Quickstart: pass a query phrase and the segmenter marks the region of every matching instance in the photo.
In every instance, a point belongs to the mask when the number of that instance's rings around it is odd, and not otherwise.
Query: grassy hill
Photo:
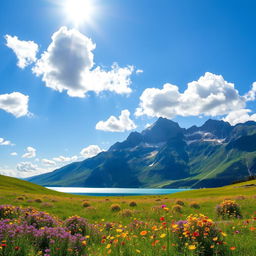
[[[255,245],[256,215],[255,211],[256,207],[256,181],[250,181],[218,188],[192,190],[168,195],[142,196],[116,197],[96,197],[72,195],[53,191],[26,181],[0,175],[0,205],[7,204],[24,207],[32,207],[38,210],[46,212],[60,219],[60,223],[64,220],[71,216],[78,215],[87,219],[89,223],[92,223],[101,235],[105,237],[119,236],[120,230],[129,230],[132,224],[136,222],[140,223],[133,236],[127,233],[122,238],[124,243],[121,247],[113,247],[112,251],[109,250],[109,246],[101,242],[89,241],[86,250],[94,255],[134,255],[138,253],[141,255],[170,255],[164,250],[160,246],[164,246],[166,239],[162,229],[160,219],[164,216],[165,220],[171,223],[175,221],[186,219],[187,215],[201,213],[213,219],[221,230],[227,234],[225,239],[228,251],[223,255],[243,255],[252,256],[256,255]],[[216,206],[225,199],[229,199],[236,200],[240,207],[243,217],[242,219],[235,219],[223,220],[216,215]],[[140,233],[146,229],[148,233],[154,232],[156,236],[160,236],[159,241],[159,249],[151,246],[152,242],[150,236],[145,236],[142,240]],[[177,199],[185,203],[180,212],[173,211],[173,207],[177,204]],[[115,228],[106,234],[104,230],[105,225],[111,225]],[[174,247],[168,249],[168,253],[175,255],[186,255],[184,254],[177,254]],[[113,205],[119,205],[121,211],[115,211],[112,210]],[[137,249],[130,245],[134,239],[139,246]],[[31,255],[36,255],[32,244],[28,244],[31,251]],[[190,206],[192,202],[196,203],[200,208],[195,209]],[[171,210],[165,211],[161,208],[164,204]],[[198,255],[193,250],[188,255]],[[135,208],[130,205],[131,202],[136,203]],[[157,227],[156,231],[151,231]],[[173,239],[171,234],[170,241]],[[129,239],[126,239],[127,234]]]
[[[0,175],[0,191],[2,196],[6,194],[13,193],[21,193],[40,194],[50,194],[52,195],[59,194],[57,191],[57,193],[51,190],[45,188],[41,186],[22,180],[6,176]]]
[[[0,204],[5,204],[7,203],[26,207],[31,206],[35,207],[40,210],[45,210],[62,218],[77,214],[93,220],[100,218],[108,218],[111,220],[116,218],[116,216],[111,215],[108,209],[112,203],[119,203],[123,208],[127,208],[128,202],[132,200],[138,202],[138,209],[143,210],[162,204],[172,204],[177,199],[181,199],[189,203],[194,200],[196,200],[201,203],[203,208],[204,204],[206,205],[205,211],[209,216],[214,216],[214,209],[210,209],[209,205],[213,206],[225,198],[230,198],[235,199],[243,196],[251,200],[253,199],[253,204],[250,206],[246,200],[240,200],[242,205],[246,208],[250,209],[251,206],[256,206],[256,201],[253,196],[256,196],[256,181],[250,181],[222,187],[218,188],[198,189],[167,195],[139,196],[115,197],[104,197],[86,196],[74,195],[57,192],[29,182],[18,179],[0,175]],[[91,206],[86,209],[81,206],[85,199]],[[191,213],[191,209],[186,209],[187,213]],[[252,186],[247,185],[252,184]]]

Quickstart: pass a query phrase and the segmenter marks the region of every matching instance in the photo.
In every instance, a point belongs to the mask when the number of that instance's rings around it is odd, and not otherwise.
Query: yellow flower
[[[108,250],[111,246],[111,244],[108,244],[106,247]]]
[[[166,234],[164,233],[160,235],[160,238],[165,238],[166,236]]]
[[[136,250],[137,253],[141,253],[141,251],[137,249]]]
[[[217,241],[218,239],[218,237],[214,237],[213,240],[213,241]]]
[[[85,246],[86,245],[86,241],[84,241],[86,240],[82,241],[82,245]]]
[[[221,233],[225,238],[227,235],[227,234],[223,232]]]
[[[118,233],[120,233],[124,230],[120,229],[116,229],[117,234]]]
[[[188,248],[190,250],[195,250],[196,248],[196,246],[194,245],[189,245]]]

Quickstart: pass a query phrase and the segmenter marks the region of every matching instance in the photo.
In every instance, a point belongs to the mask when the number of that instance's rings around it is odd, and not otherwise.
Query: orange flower
[[[159,243],[159,240],[156,240],[150,244],[153,246],[156,246],[157,243]]]
[[[141,231],[140,234],[141,236],[145,236],[147,233],[147,231]]]
[[[234,247],[230,247],[230,250],[234,251],[235,249],[236,251],[236,247],[232,246]]]

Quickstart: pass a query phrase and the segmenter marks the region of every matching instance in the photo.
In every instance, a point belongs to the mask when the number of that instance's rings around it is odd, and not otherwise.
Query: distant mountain
[[[138,132],[132,132],[125,141],[116,143],[110,147],[108,151],[103,152],[92,158],[70,164],[52,172],[34,177],[28,179],[30,181],[41,185],[50,186],[106,187],[168,187],[172,188],[183,187],[214,187],[229,184],[234,181],[243,179],[248,176],[256,174],[256,122],[249,122],[232,126],[227,122],[215,120],[207,120],[201,127],[193,126],[188,129],[181,128],[178,123],[172,121],[164,118],[159,118],[155,123],[140,133]]]

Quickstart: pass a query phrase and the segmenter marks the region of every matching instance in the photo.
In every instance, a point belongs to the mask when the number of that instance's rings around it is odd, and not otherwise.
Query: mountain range
[[[193,188],[206,187],[214,187],[226,185],[238,180],[242,180],[249,176],[253,176],[256,172],[256,122],[251,121],[233,126],[227,122],[209,119],[201,127],[193,126],[187,129],[182,128],[176,122],[163,118],[159,118],[154,124],[141,132],[132,132],[125,141],[115,143],[106,151],[100,153],[96,156],[80,162],[75,162],[49,173],[29,178],[28,180],[37,184],[47,186],[88,187],[121,187],[125,188],[146,187],[161,187],[170,188],[189,187]]]

